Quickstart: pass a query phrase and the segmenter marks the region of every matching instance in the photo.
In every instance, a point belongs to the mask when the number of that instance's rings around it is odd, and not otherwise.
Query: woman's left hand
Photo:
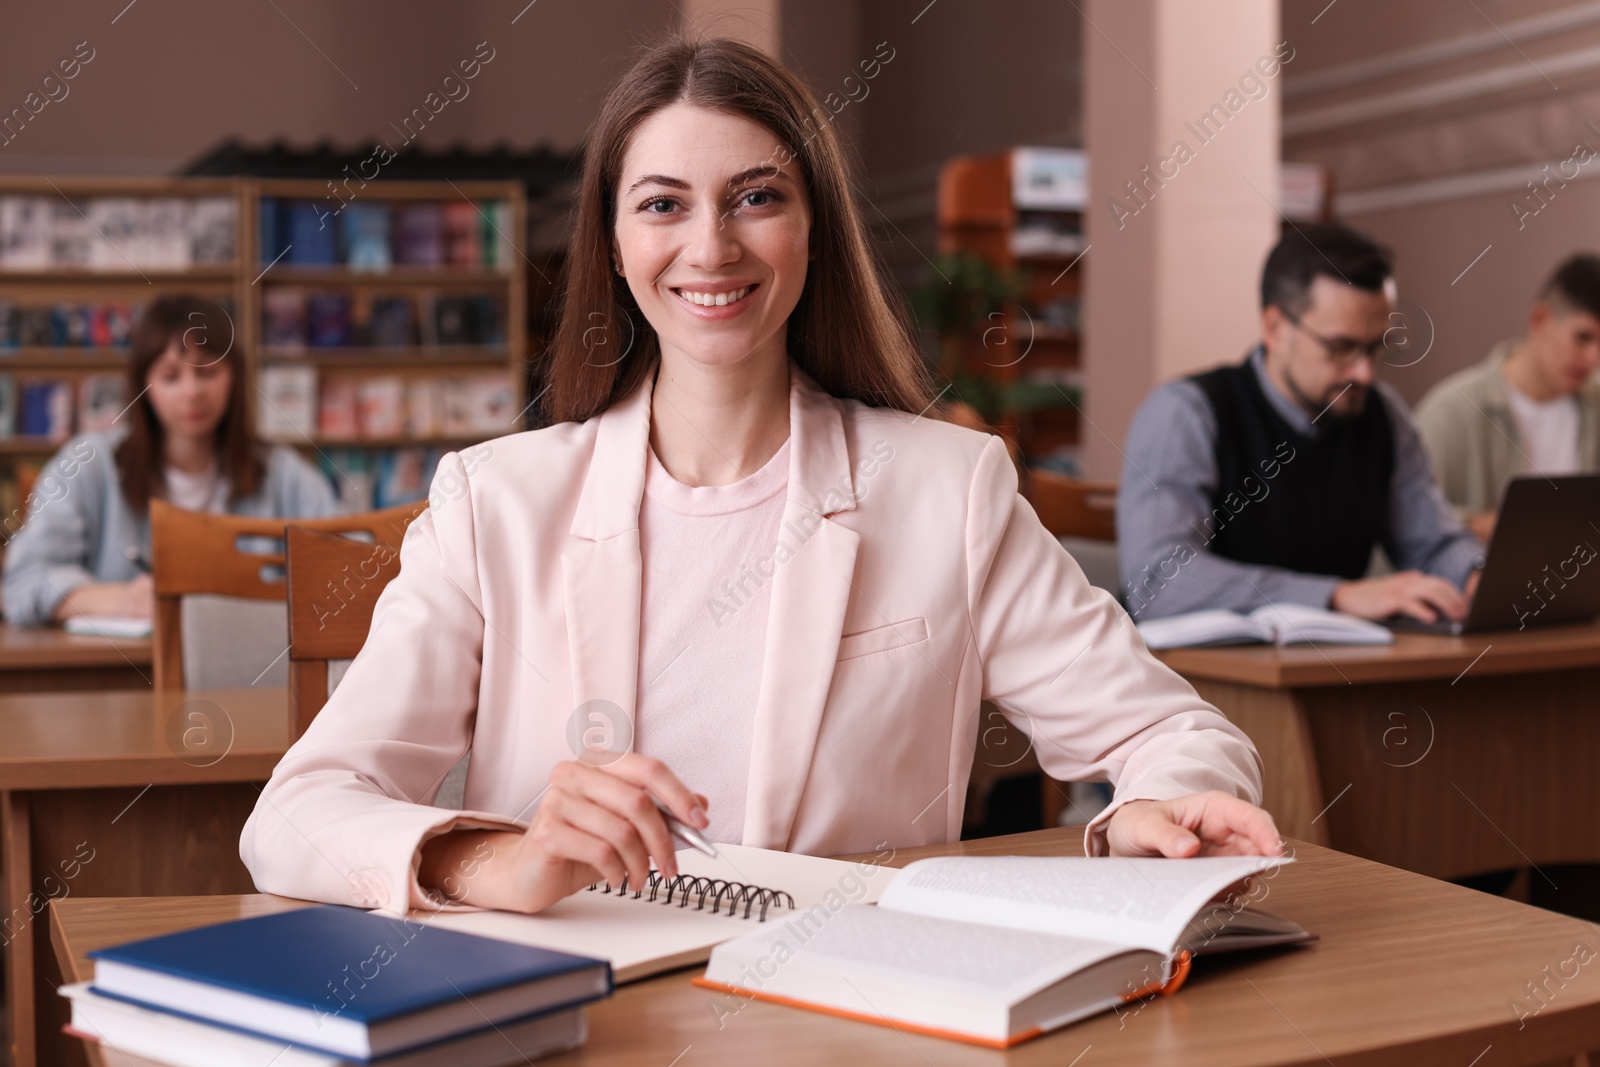
[[[1282,854],[1282,840],[1271,816],[1260,808],[1227,793],[1212,790],[1164,801],[1138,800],[1128,802],[1113,813],[1104,830],[1111,855],[1180,858],[1211,855],[1257,855],[1276,856]]]

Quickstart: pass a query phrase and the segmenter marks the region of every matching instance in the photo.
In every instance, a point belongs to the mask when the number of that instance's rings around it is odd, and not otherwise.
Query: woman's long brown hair
[[[230,504],[257,491],[264,477],[264,465],[251,423],[246,362],[236,339],[235,325],[225,310],[213,302],[191,294],[167,294],[147,305],[133,334],[128,369],[129,395],[137,398],[122,418],[129,430],[114,452],[120,484],[129,506],[138,514],[148,513],[150,497],[165,495],[165,430],[145,394],[151,367],[174,343],[178,344],[185,359],[202,366],[222,359],[231,371],[230,402],[214,433],[219,470],[228,479]]]
[[[547,411],[552,422],[582,421],[613,405],[637,385],[659,355],[659,339],[611,263],[621,165],[632,133],[651,115],[678,102],[748,118],[773,132],[772,159],[751,164],[775,166],[794,158],[803,173],[812,208],[811,248],[815,255],[801,295],[787,325],[788,355],[831,395],[921,414],[932,400],[929,373],[916,346],[904,303],[890,300],[851,193],[850,168],[831,123],[832,115],[797,78],[759,50],[735,40],[672,37],[648,49],[610,91],[588,135],[568,257],[560,320],[549,349]]]

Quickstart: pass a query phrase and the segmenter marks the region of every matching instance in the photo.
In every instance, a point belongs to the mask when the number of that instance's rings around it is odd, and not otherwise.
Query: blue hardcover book
[[[288,264],[303,266],[331,266],[338,262],[338,225],[336,216],[319,202],[310,200],[286,200],[280,210],[286,211],[285,234],[289,250],[283,261]]]
[[[341,292],[312,292],[306,302],[306,313],[309,342],[312,347],[343,347],[351,344],[351,311],[349,294]]]
[[[356,1059],[384,1056],[534,1014],[577,1005],[609,995],[613,984],[608,962],[476,936],[349,908],[323,905],[213,925],[95,951],[94,992],[175,1014]]]
[[[389,206],[382,202],[348,204],[343,210],[343,218],[347,263],[351,270],[385,272],[392,266],[392,254],[390,242],[390,217]]]
[[[71,396],[69,383],[57,380],[45,381],[30,381],[23,385],[18,417],[18,432],[22,435],[42,438],[52,441],[64,440],[71,432]]]

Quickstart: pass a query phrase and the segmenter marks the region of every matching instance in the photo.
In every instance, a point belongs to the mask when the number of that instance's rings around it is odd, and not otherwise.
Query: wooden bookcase
[[[1081,394],[1080,338],[1077,313],[1082,291],[1081,249],[1028,248],[1025,241],[1047,227],[1082,234],[1082,212],[1078,209],[1019,208],[1013,197],[1013,152],[985,156],[952,158],[942,168],[938,183],[939,252],[946,255],[969,254],[981,258],[992,268],[1017,280],[1020,298],[1007,301],[993,321],[979,325],[962,338],[964,372],[1007,384],[1023,381],[1059,384],[1073,400],[1046,410],[1006,412],[998,429],[1014,438],[1028,461],[1071,457],[1079,442],[1078,398]],[[1048,317],[1041,315],[1042,308],[1058,313]]]
[[[113,270],[59,267],[20,270],[0,267],[0,300],[33,307],[114,302],[142,305],[162,293],[184,291],[231,302],[255,402],[260,371],[268,364],[294,362],[341,375],[388,374],[404,378],[499,370],[507,375],[517,414],[526,404],[527,321],[526,208],[523,186],[516,182],[368,182],[355,193],[355,201],[504,202],[510,210],[504,261],[489,267],[398,265],[384,271],[362,271],[340,266],[301,267],[261,262],[260,202],[263,197],[316,200],[337,208],[325,181],[237,178],[113,178],[0,176],[0,196],[35,196],[83,206],[92,198],[232,198],[237,213],[232,260],[166,271],[135,267]],[[310,348],[294,353],[262,349],[262,295],[278,286],[400,295],[429,291],[459,294],[494,294],[500,301],[503,344],[384,348]],[[76,411],[79,382],[86,374],[125,374],[127,350],[120,347],[34,346],[0,348],[0,374],[10,375],[20,387],[27,380],[54,379],[73,383],[74,433],[80,431]],[[62,446],[62,440],[0,435],[0,483],[8,482],[22,490],[3,508],[10,528],[0,528],[0,543],[15,530],[27,488],[19,484],[19,468],[35,468]],[[458,448],[493,434],[448,437],[321,440],[316,434],[282,442],[296,446],[313,461],[326,449],[373,450],[403,447]],[[499,432],[511,432],[522,425],[519,414]]]
[[[517,430],[526,403],[527,315],[526,207],[523,187],[517,182],[373,181],[357,190],[351,203],[387,201],[391,207],[409,201],[503,203],[509,205],[509,228],[503,235],[507,261],[490,266],[445,265],[424,267],[397,264],[384,271],[362,270],[341,266],[294,266],[283,260],[269,266],[262,252],[259,203],[265,198],[320,201],[333,209],[340,202],[328,199],[328,183],[299,179],[258,179],[247,182],[252,214],[247,228],[250,260],[257,265],[249,281],[244,306],[248,308],[245,342],[257,366],[294,365],[314,367],[321,379],[328,373],[346,376],[381,374],[406,379],[499,370],[509,376],[514,421],[499,432]],[[438,345],[398,347],[309,348],[291,352],[264,346],[262,300],[267,292],[277,287],[313,290],[344,290],[356,299],[378,295],[418,295],[429,292],[463,295],[494,294],[501,299],[504,342],[496,345]],[[301,448],[312,459],[331,450],[384,450],[403,447],[460,448],[492,434],[370,438],[324,438],[315,433],[306,437],[280,439]]]

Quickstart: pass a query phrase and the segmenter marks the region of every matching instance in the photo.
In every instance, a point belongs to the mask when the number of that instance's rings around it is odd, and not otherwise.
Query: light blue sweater
[[[34,487],[26,520],[17,530],[21,515],[4,516],[6,528],[17,531],[6,547],[0,604],[9,623],[38,626],[50,622],[58,605],[73,588],[90,581],[111,582],[131,580],[141,572],[138,561],[150,560],[149,516],[136,514],[125,500],[117,476],[114,451],[126,431],[86,433],[67,443],[42,469]],[[267,517],[318,518],[336,514],[339,508],[330,482],[291,448],[276,445],[268,452],[264,480],[258,491],[229,505],[232,514]]]

